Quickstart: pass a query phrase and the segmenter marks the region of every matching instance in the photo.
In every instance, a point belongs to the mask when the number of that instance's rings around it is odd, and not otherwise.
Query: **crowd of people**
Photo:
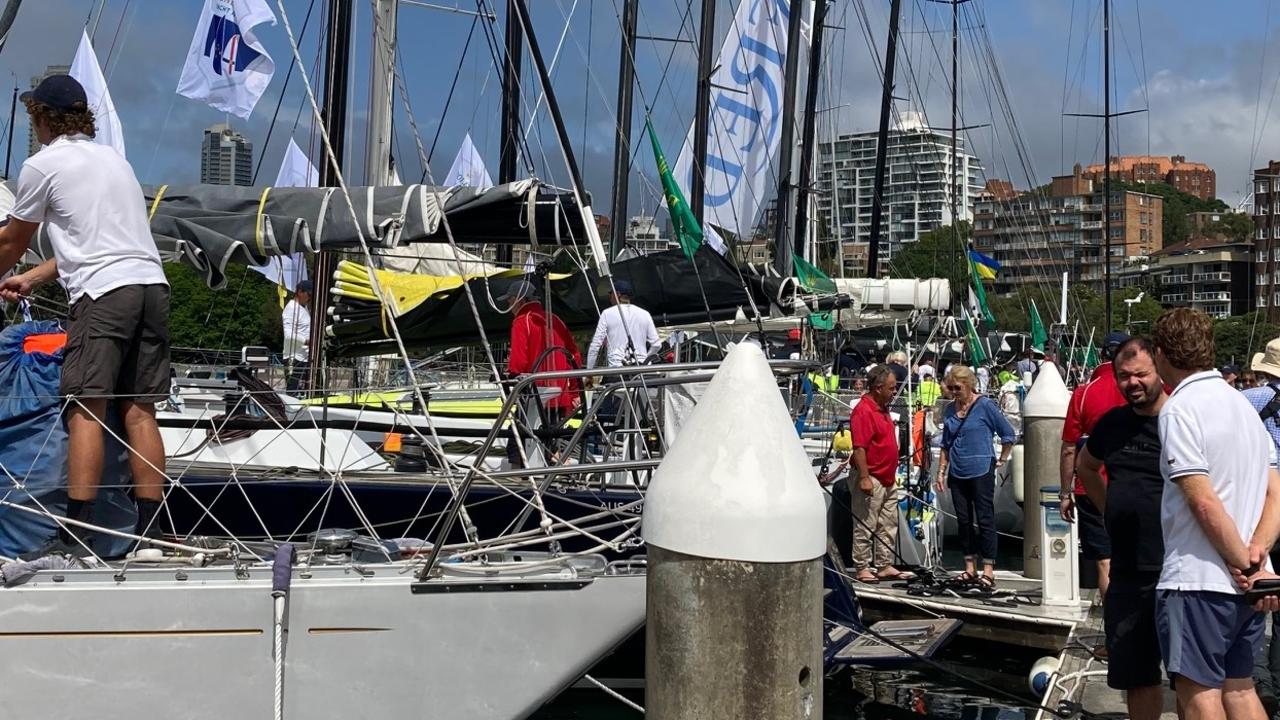
[[[1153,720],[1163,713],[1163,677],[1171,680],[1181,717],[1261,720],[1267,716],[1254,684],[1255,658],[1262,652],[1266,613],[1280,612],[1280,578],[1273,573],[1271,550],[1280,534],[1280,474],[1275,467],[1280,445],[1280,338],[1270,342],[1243,373],[1236,367],[1216,367],[1211,317],[1187,308],[1169,310],[1155,323],[1151,337],[1108,336],[1101,352],[1105,361],[1073,391],[1062,435],[1060,513],[1079,526],[1082,551],[1098,568],[1110,686],[1125,691],[1131,718]],[[945,373],[941,391],[952,399],[942,418],[937,490],[949,489],[958,516],[965,567],[960,577],[987,588],[994,588],[995,527],[991,517],[994,471],[1007,459],[1017,433],[999,405],[980,392],[977,372],[957,365]],[[850,419],[854,462],[849,481],[859,528],[854,539],[855,576],[866,583],[903,575],[888,549],[896,535],[897,516],[882,509],[893,501],[889,456],[896,457],[898,434],[890,430],[888,412],[897,380],[891,373],[868,374],[868,393],[854,405]],[[1269,648],[1269,685],[1280,685],[1280,642]],[[1020,362],[1011,372],[1024,377],[1047,369]],[[887,546],[884,552],[868,547],[873,534]]]

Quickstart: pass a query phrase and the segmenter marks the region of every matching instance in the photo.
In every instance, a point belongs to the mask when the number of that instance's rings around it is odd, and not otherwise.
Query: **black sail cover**
[[[419,185],[350,188],[350,205],[339,188],[236,187],[211,185],[143,186],[152,234],[163,257],[188,263],[200,273],[211,288],[223,288],[227,263],[263,265],[273,256],[360,249],[361,235],[370,248],[390,248],[411,243],[448,241],[444,220],[446,215],[456,243],[536,245],[544,249],[587,242],[581,214],[573,194],[530,179],[484,189]],[[54,256],[43,226],[30,247],[41,259]]]
[[[707,247],[701,246],[692,261],[678,248],[612,263],[612,277],[629,281],[633,289],[633,303],[649,311],[659,327],[733,318],[739,310],[753,317],[752,303],[767,315],[771,303],[794,290],[795,284],[745,271],[741,273],[730,261]],[[432,296],[395,320],[410,353],[444,345],[479,342],[479,334],[465,290],[461,286]],[[335,355],[365,355],[396,351],[389,321],[376,301],[341,298],[332,306],[329,329]],[[594,268],[550,281],[550,307],[573,331],[595,328],[601,308],[607,307],[609,283]],[[512,318],[501,298],[509,286],[526,278],[523,274],[507,272],[499,276],[467,280],[487,336],[492,341],[507,340]],[[535,284],[544,289],[544,279],[538,278]],[[786,306],[791,298],[783,297]]]

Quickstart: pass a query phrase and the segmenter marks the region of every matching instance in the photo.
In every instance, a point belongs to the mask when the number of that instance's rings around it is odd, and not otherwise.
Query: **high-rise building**
[[[248,186],[252,184],[252,144],[243,135],[224,124],[216,124],[204,131],[201,156],[201,184]]]
[[[49,65],[42,74],[31,78],[31,89],[34,89],[37,85],[45,79],[53,75],[70,73],[70,65]],[[41,146],[36,137],[34,127],[29,126],[28,137],[28,157],[34,154],[40,150]]]
[[[952,223],[951,210],[952,189],[951,140],[947,132],[929,129],[917,113],[907,112],[896,129],[889,132],[882,223],[880,232],[881,258],[886,258],[903,245],[917,240],[923,233]],[[842,243],[869,243],[878,133],[873,131],[841,135],[834,140],[819,144],[817,157],[818,217]],[[975,202],[983,190],[983,169],[977,158],[970,153],[961,137],[957,142],[956,165],[956,213],[960,219],[972,219]]]
[[[1254,191],[1253,216],[1255,225],[1254,246],[1256,304],[1259,309],[1264,309],[1268,322],[1280,322],[1280,161],[1269,161],[1267,167],[1254,171]]]
[[[1113,286],[1117,286],[1115,272],[1128,259],[1149,257],[1163,246],[1162,197],[1155,195],[1131,191],[1112,190],[1110,218],[1104,218],[1105,197],[1100,185],[1095,185],[1076,164],[1072,175],[1053,178],[1048,195],[1029,191],[1009,200],[987,199],[977,203],[974,220],[973,243],[975,248],[1003,264],[994,284],[997,292],[1006,292],[1023,285],[1042,284],[1057,286],[1064,271],[1072,282],[1084,282],[1102,291],[1105,277],[1105,227],[1111,238]]]
[[[1205,200],[1216,198],[1216,172],[1205,163],[1187,162],[1185,156],[1177,155],[1169,157],[1141,155],[1112,157],[1110,162],[1112,178],[1132,183],[1166,183],[1183,192]],[[1087,166],[1084,175],[1097,183],[1102,183],[1104,175],[1104,166],[1100,163]]]

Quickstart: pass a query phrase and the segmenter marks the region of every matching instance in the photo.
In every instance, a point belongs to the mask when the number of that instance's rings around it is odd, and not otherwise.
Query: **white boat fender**
[[[126,556],[130,561],[141,563],[156,563],[164,561],[164,554],[162,550],[158,548],[142,548]]]
[[[1042,697],[1049,687],[1059,668],[1059,658],[1047,656],[1039,659],[1033,664],[1028,677],[1028,687],[1037,697]]]
[[[288,542],[277,547],[273,560],[272,575],[272,593],[274,609],[274,634],[273,653],[275,677],[274,690],[274,720],[283,720],[284,676],[285,643],[287,638],[286,614],[286,603],[292,575],[292,566],[294,555],[294,546]]]

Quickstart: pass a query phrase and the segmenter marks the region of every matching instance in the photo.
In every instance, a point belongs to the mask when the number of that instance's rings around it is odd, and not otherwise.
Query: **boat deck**
[[[1040,581],[1028,579],[1018,573],[999,570],[997,577],[998,593],[988,596],[966,595],[948,591],[926,596],[911,593],[904,583],[855,584],[856,593],[868,621],[946,617],[963,620],[960,635],[982,640],[1040,649],[1057,653],[1067,644],[1076,626],[1086,620],[1090,596],[1078,607],[1039,605]]]

